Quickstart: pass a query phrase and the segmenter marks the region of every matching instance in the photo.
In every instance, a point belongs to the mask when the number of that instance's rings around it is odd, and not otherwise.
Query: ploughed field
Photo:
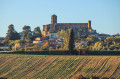
[[[85,77],[89,77],[90,75],[97,76],[101,78],[103,77],[114,78],[120,78],[120,56],[76,56],[54,55],[24,55],[6,54],[0,54],[0,77],[4,77],[10,79],[45,79],[45,78],[50,79],[62,79],[67,78],[74,79],[76,75],[80,75],[81,74]]]

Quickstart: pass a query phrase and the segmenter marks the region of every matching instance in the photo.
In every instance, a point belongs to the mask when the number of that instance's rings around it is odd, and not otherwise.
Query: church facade
[[[56,33],[61,30],[61,29],[66,30],[70,28],[72,28],[74,32],[75,37],[76,36],[81,35],[91,34],[95,34],[96,32],[96,30],[93,30],[91,26],[91,22],[92,21],[88,20],[88,23],[57,23],[57,17],[54,13],[51,17],[51,24],[43,25],[42,36],[49,36],[51,38],[57,38]]]

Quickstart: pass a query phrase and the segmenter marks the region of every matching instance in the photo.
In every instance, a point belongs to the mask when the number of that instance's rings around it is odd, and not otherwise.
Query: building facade
[[[91,22],[92,21],[88,20],[88,23],[57,23],[57,17],[54,13],[51,17],[51,24],[43,25],[42,36],[48,36],[52,38],[54,38],[55,37],[56,39],[56,34],[57,32],[61,30],[61,29],[66,30],[70,28],[72,28],[74,32],[75,37],[76,36],[80,35],[84,35],[89,34],[96,33],[96,30],[93,30],[91,26]]]

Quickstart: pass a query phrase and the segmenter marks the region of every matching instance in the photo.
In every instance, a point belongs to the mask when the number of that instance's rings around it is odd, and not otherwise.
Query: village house
[[[33,44],[38,46],[42,46],[48,41],[49,37],[47,36],[45,37],[40,37],[42,38],[38,37],[34,39],[36,40],[33,41]]]
[[[39,37],[35,38],[34,42],[33,40],[33,44],[38,46],[42,46],[47,42],[49,42],[50,46],[54,48],[57,46],[55,45],[61,45],[63,41],[63,39],[61,39],[49,38],[48,36],[46,37],[41,37],[41,38]]]
[[[105,34],[98,34],[96,37],[101,41],[105,40],[106,38],[110,36],[111,35]]]

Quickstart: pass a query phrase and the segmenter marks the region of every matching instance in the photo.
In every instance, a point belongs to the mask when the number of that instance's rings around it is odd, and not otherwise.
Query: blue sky
[[[7,31],[10,24],[13,24],[15,29],[17,32],[21,32],[24,25],[28,25],[31,26],[31,30],[32,30],[37,26],[39,26],[41,29],[42,31],[42,25],[49,24],[51,21],[51,16],[52,14],[56,14],[58,18],[58,23],[87,23],[89,19],[90,20],[92,21],[92,28],[96,30],[97,30],[98,33],[100,33],[115,34],[120,33],[120,0],[0,0],[0,37],[6,36]]]

